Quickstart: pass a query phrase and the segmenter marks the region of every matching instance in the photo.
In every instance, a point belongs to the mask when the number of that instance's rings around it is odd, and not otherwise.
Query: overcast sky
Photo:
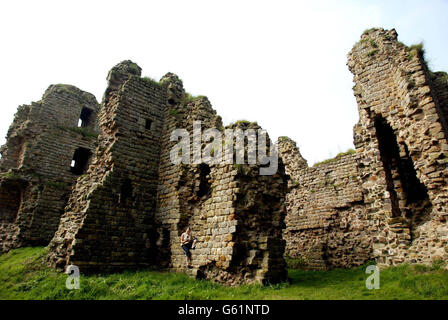
[[[122,60],[131,59],[143,68],[143,75],[158,79],[168,72],[174,72],[183,80],[185,89],[194,95],[206,95],[226,123],[241,119],[256,121],[275,138],[286,135],[296,140],[304,157],[312,164],[352,147],[352,128],[358,119],[357,107],[352,92],[352,76],[346,66],[346,55],[365,29],[373,27],[396,28],[401,41],[408,44],[424,41],[431,68],[435,71],[448,70],[447,18],[448,0],[404,1],[259,1],[184,1],[80,1],[16,1],[0,2],[0,62],[1,76],[0,143],[4,144],[7,131],[17,107],[40,99],[49,84],[61,83],[72,84],[95,95],[100,102],[106,85],[105,78],[109,69]]]

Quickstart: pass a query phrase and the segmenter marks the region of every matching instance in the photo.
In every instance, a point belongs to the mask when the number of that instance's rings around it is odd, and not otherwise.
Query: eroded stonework
[[[447,140],[448,92],[447,73],[429,71],[418,46],[409,48],[397,41],[396,30],[373,29],[364,33],[348,56],[348,65],[354,76],[354,92],[358,103],[360,118],[354,129],[355,151],[310,168],[295,143],[288,138],[280,138],[277,145],[280,157],[276,174],[269,176],[260,175],[260,164],[209,163],[185,164],[172,162],[171,155],[178,140],[172,138],[173,130],[181,128],[195,140],[194,124],[200,121],[203,129],[216,128],[222,133],[227,129],[260,129],[257,123],[241,121],[226,128],[206,97],[193,98],[185,92],[182,82],[175,74],[168,73],[158,82],[141,77],[141,67],[130,61],[124,61],[109,71],[107,88],[100,106],[92,95],[68,85],[51,85],[40,102],[20,107],[10,128],[0,162],[0,252],[26,245],[49,245],[48,264],[61,269],[73,263],[84,272],[103,272],[135,268],[158,267],[187,272],[197,278],[210,279],[228,284],[254,283],[272,283],[287,280],[284,256],[302,259],[305,266],[312,269],[347,268],[361,265],[375,258],[379,265],[394,265],[402,263],[431,263],[437,260],[448,261],[448,185],[448,144]],[[179,238],[188,225],[199,240],[192,259],[193,268],[187,270]],[[206,146],[206,140],[199,139],[200,151]]]
[[[283,233],[286,241],[286,255],[291,258],[298,258],[303,260],[303,265],[310,269],[346,268],[364,264],[371,259],[372,236],[370,222],[365,208],[360,169],[358,165],[360,159],[359,155],[346,155],[331,162],[310,168],[300,154],[295,142],[287,138],[280,138],[279,143],[279,150],[291,179],[289,183],[289,192],[286,198],[287,209],[286,228]]]
[[[193,268],[187,272],[198,278],[210,279],[228,284],[280,282],[287,278],[283,255],[285,242],[281,238],[285,214],[284,201],[287,178],[281,163],[277,175],[263,177],[259,175],[259,165],[243,165],[238,169],[232,164],[173,164],[169,154],[178,141],[170,141],[171,133],[179,127],[193,133],[193,121],[202,121],[202,129],[222,127],[221,119],[212,108],[207,98],[201,97],[188,102],[181,81],[173,74],[167,74],[159,83],[140,77],[141,68],[129,61],[125,61],[112,69],[108,77],[109,82],[99,115],[100,134],[96,154],[86,174],[79,178],[74,187],[58,229],[49,245],[48,261],[53,266],[62,268],[70,264],[77,265],[82,272],[97,272],[150,266],[171,268],[178,271],[185,271],[185,257],[180,245],[180,235],[189,225],[199,242],[193,253]]]
[[[292,177],[290,184],[291,190],[287,196],[287,215],[284,237],[287,242],[286,255],[301,259],[311,268],[350,267],[375,259],[379,265],[395,265],[403,263],[420,263],[429,264],[437,260],[448,261],[448,229],[447,225],[448,205],[448,151],[447,132],[448,88],[446,72],[433,73],[429,71],[419,47],[408,47],[397,41],[396,30],[373,29],[365,32],[348,56],[348,65],[354,76],[354,92],[358,103],[360,118],[354,129],[355,154],[344,156],[309,169],[294,143],[288,139],[279,139],[280,154],[284,160],[287,171]]]
[[[29,245],[47,245],[58,228],[59,220],[76,179],[88,166],[92,153],[96,147],[98,130],[96,122],[99,105],[93,95],[68,85],[53,85],[48,88],[41,101],[19,107],[7,136],[7,142],[1,149],[2,156],[0,164],[0,253],[15,247]],[[75,158],[76,166],[70,166]],[[79,119],[83,115],[84,120]]]

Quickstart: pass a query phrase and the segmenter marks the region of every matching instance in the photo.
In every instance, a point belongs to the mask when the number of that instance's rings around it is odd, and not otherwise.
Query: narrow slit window
[[[148,119],[146,119],[145,126],[146,130],[151,130],[152,128],[152,124],[153,124],[152,120]]]
[[[119,198],[119,204],[124,205],[129,205],[132,199],[133,195],[133,188],[132,183],[130,179],[125,179],[121,187]]]

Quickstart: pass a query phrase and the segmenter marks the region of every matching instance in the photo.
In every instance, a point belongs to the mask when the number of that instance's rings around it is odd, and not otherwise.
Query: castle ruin
[[[193,268],[186,271],[196,278],[211,279],[228,284],[281,282],[287,278],[284,256],[301,259],[309,269],[350,268],[375,259],[379,265],[395,265],[403,263],[430,263],[436,260],[448,260],[447,200],[448,160],[448,86],[446,73],[433,73],[427,67],[419,48],[407,47],[399,42],[395,30],[372,29],[365,32],[348,56],[348,65],[353,74],[360,118],[354,129],[356,151],[310,168],[293,140],[283,137],[277,143],[280,157],[276,175],[264,176],[258,173],[263,164],[173,164],[169,155],[176,143],[170,135],[177,128],[183,128],[194,134],[193,123],[200,120],[204,128],[217,128],[224,133],[222,121],[206,97],[190,98],[176,74],[168,73],[158,82],[141,77],[141,67],[130,61],[123,61],[109,72],[107,88],[101,104],[90,94],[68,85],[51,85],[40,102],[20,107],[9,130],[0,161],[0,251],[31,245],[49,245],[48,264],[60,269],[72,264],[80,267],[81,272],[102,272],[134,268],[161,267],[184,272],[184,257],[179,241],[180,235],[188,225],[199,241],[193,253]],[[242,121],[227,127],[233,129],[260,129],[259,124]]]
[[[286,255],[300,259],[311,268],[322,269],[340,267],[347,268],[363,264],[374,258],[379,265],[397,265],[403,263],[416,263],[429,264],[437,260],[448,261],[448,229],[447,225],[448,209],[448,143],[447,139],[448,91],[447,74],[443,72],[433,73],[428,69],[420,47],[408,47],[398,42],[396,30],[371,29],[365,32],[348,56],[348,66],[354,76],[354,93],[357,99],[360,118],[354,129],[354,142],[357,153],[344,155],[326,163],[310,168],[302,157],[295,143],[286,137],[279,140],[279,150],[291,179],[290,185],[291,189],[287,196],[287,220],[284,235],[287,244]]]

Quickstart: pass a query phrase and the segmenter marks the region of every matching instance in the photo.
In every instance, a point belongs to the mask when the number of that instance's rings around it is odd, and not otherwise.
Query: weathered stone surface
[[[409,48],[397,41],[397,34],[395,30],[373,29],[363,35],[348,56],[348,66],[354,75],[355,87],[355,94],[359,107],[360,119],[355,129],[355,144],[361,157],[362,169],[362,186],[370,222],[378,227],[378,233],[373,239],[374,248],[373,256],[381,264],[393,265],[405,262],[414,263],[429,263],[437,259],[447,260],[447,227],[446,220],[448,213],[447,154],[444,149],[447,144],[446,107],[446,85],[434,84],[421,52],[416,49]]]
[[[169,140],[173,129],[181,128],[193,133],[193,121],[202,121],[202,129],[219,128],[223,131],[221,119],[212,108],[207,98],[203,97],[188,102],[181,82],[176,75],[169,73],[158,83],[140,77],[140,68],[130,61],[125,61],[112,69],[108,77],[109,84],[99,114],[100,135],[96,155],[86,175],[79,179],[73,190],[58,230],[50,244],[49,263],[58,268],[74,263],[84,272],[103,271],[150,266],[168,267],[178,271],[185,271],[185,257],[180,245],[180,235],[189,225],[199,242],[193,254],[193,269],[187,271],[192,275],[229,284],[278,282],[287,279],[283,254],[285,245],[281,235],[284,224],[285,209],[283,203],[286,190],[286,177],[281,163],[277,175],[266,177],[259,176],[259,165],[242,165],[243,170],[236,170],[233,164],[173,164],[169,153],[177,142]]]
[[[291,177],[289,184],[289,191],[286,198],[287,211],[286,226],[283,234],[287,244],[286,253],[287,257],[303,259],[304,266],[311,269],[344,268],[360,265],[371,259],[371,247],[372,237],[371,230],[364,205],[359,164],[359,156],[355,154],[346,155],[328,163],[309,168],[300,154],[295,142],[285,137],[279,139],[279,152],[285,164],[287,172]]]
[[[19,108],[9,132],[0,163],[0,252],[24,245],[49,244],[48,264],[60,268],[73,263],[84,272],[106,271],[153,266],[185,271],[184,256],[178,239],[188,225],[199,241],[193,254],[191,275],[228,284],[278,282],[286,279],[284,255],[303,259],[308,268],[319,269],[357,266],[375,258],[380,265],[394,265],[402,263],[431,263],[436,259],[448,259],[448,172],[448,124],[448,86],[446,73],[430,73],[418,48],[409,48],[397,41],[396,30],[373,29],[364,33],[348,56],[348,65],[353,74],[360,118],[354,129],[355,152],[310,168],[293,141],[284,137],[278,140],[280,159],[277,173],[271,177],[259,175],[260,164],[174,164],[169,156],[177,141],[170,141],[174,129],[183,128],[193,137],[193,122],[202,121],[202,129],[216,128],[224,132],[221,120],[206,97],[193,98],[184,92],[182,81],[170,72],[157,82],[141,77],[141,68],[131,61],[124,61],[109,71],[107,88],[100,107],[92,95],[68,85],[51,85],[40,102]],[[240,121],[228,129],[260,129],[259,124]],[[81,127],[77,128],[78,118],[85,120]],[[78,164],[70,168],[72,159]]]
[[[358,102],[360,118],[354,129],[354,141],[357,152],[309,169],[294,143],[288,139],[280,139],[280,154],[292,179],[287,197],[287,216],[284,237],[287,242],[286,254],[290,256],[301,258],[312,268],[346,267],[361,264],[373,258],[381,265],[394,265],[402,263],[422,263],[429,264],[438,259],[447,260],[448,229],[447,224],[448,207],[447,172],[448,157],[447,130],[448,87],[446,73],[433,73],[429,71],[421,53],[418,48],[409,48],[397,41],[397,34],[395,30],[372,29],[364,33],[348,56],[348,65],[354,76],[354,93]]]
[[[46,91],[41,101],[19,107],[12,124],[7,135],[7,142],[1,149],[2,157],[0,161],[0,252],[8,250],[15,247],[27,245],[47,245],[58,228],[59,220],[69,196],[71,188],[79,175],[71,169],[71,162],[77,149],[82,148],[89,151],[95,150],[98,131],[96,121],[99,105],[94,96],[69,85],[52,85]],[[90,122],[85,122],[83,127],[77,127],[83,109],[87,109],[90,113]],[[87,161],[81,169],[87,168],[89,159]]]

